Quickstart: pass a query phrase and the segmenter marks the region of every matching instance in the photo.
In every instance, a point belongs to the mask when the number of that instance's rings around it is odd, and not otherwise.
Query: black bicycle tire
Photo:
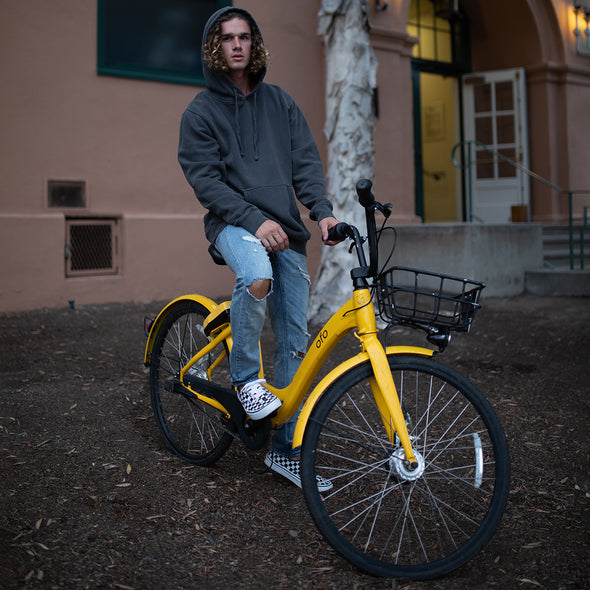
[[[160,376],[160,372],[164,370],[162,366],[162,349],[171,330],[179,321],[181,325],[184,317],[188,318],[190,314],[196,314],[202,320],[211,312],[205,306],[192,300],[181,300],[171,308],[159,327],[155,337],[150,366],[150,398],[153,411],[161,436],[169,449],[184,460],[195,465],[206,466],[213,465],[223,456],[230,446],[233,438],[223,421],[222,413],[199,400],[179,393],[166,392],[167,399],[185,400],[181,403],[186,402],[186,411],[190,413],[190,429],[197,425],[197,420],[192,413],[193,408],[204,421],[200,428],[207,428],[207,437],[211,444],[198,452],[183,440],[179,440],[179,434],[173,431],[172,422],[166,418],[163,406]],[[180,367],[181,357],[171,360],[177,365],[173,368],[178,371]],[[184,338],[189,338],[181,334],[175,338],[182,337],[184,347]],[[173,376],[171,370],[167,377]],[[179,421],[186,417],[178,417]],[[197,351],[193,348],[192,355]]]
[[[488,436],[495,461],[495,471],[490,502],[476,530],[463,544],[447,555],[424,563],[397,563],[368,555],[340,532],[326,506],[331,504],[338,495],[350,494],[350,488],[345,491],[334,471],[318,470],[318,464],[324,460],[317,457],[325,452],[318,448],[318,440],[323,430],[332,438],[336,438],[324,423],[330,413],[344,397],[359,383],[373,375],[373,371],[368,361],[350,370],[337,379],[324,393],[312,411],[305,432],[302,449],[302,486],[305,499],[314,521],[324,537],[339,554],[364,571],[373,575],[384,577],[418,579],[429,579],[442,576],[459,567],[474,557],[488,542],[501,520],[509,491],[510,463],[508,448],[502,427],[491,405],[471,382],[452,369],[431,359],[410,355],[389,355],[389,362],[392,372],[410,371],[448,383],[468,401],[487,431],[482,433],[485,442]],[[428,478],[443,479],[443,472],[429,474],[427,465],[424,472],[422,486],[427,492],[410,492],[405,510],[411,512],[410,502],[431,494],[428,484]],[[335,485],[334,489],[322,495],[318,491],[315,481],[318,474],[331,479]],[[413,484],[392,478],[399,495],[403,496],[403,487],[420,489],[417,483]],[[430,506],[422,507],[423,511],[438,509],[438,497],[430,498]],[[360,447],[357,441],[351,442],[353,437],[347,434],[349,440],[340,437],[339,443]],[[421,517],[411,523],[416,530],[408,529],[408,537],[415,533],[419,537],[417,526]],[[459,488],[460,484],[458,475],[451,486]],[[460,500],[468,503],[468,489]],[[367,517],[350,516],[362,523]],[[448,509],[441,501],[441,516]],[[387,526],[391,526],[394,517],[388,516]],[[400,542],[397,555],[402,554],[404,549]],[[394,497],[383,494],[386,503]],[[361,482],[361,468],[355,477]],[[356,502],[355,510],[361,511],[361,504]],[[334,513],[334,518],[341,519],[341,514]],[[433,524],[424,524],[425,528],[433,528]],[[406,411],[410,400],[404,400]],[[386,537],[388,544],[393,533]],[[360,488],[361,483],[350,483]],[[468,406],[465,414],[471,411]],[[390,458],[388,468],[392,463]]]

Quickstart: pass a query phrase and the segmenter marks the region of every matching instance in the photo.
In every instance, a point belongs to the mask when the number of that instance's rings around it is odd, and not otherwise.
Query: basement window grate
[[[66,219],[66,243],[65,247],[66,277],[119,274],[119,220],[112,218],[107,219],[101,218],[78,219]]]

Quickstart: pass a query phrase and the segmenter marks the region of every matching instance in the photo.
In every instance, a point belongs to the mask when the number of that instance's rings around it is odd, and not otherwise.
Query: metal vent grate
[[[55,208],[82,208],[86,207],[86,183],[83,181],[65,181],[49,180],[47,184],[48,203],[48,207]]]
[[[118,259],[119,241],[119,224],[117,219],[66,219],[66,244],[65,248],[66,266],[66,277],[111,274],[117,274],[119,267]]]

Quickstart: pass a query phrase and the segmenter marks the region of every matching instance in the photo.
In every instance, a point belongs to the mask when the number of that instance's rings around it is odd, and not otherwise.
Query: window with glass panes
[[[97,61],[97,74],[179,83],[200,85],[204,83],[201,64],[201,44],[204,27],[210,15],[218,8],[231,5],[231,0],[98,0]]]
[[[458,4],[452,0],[412,0],[409,10],[407,28],[409,34],[418,38],[418,42],[413,48],[412,58],[414,62],[433,62],[443,67],[446,63],[453,72],[462,73],[469,71],[470,67],[467,27],[467,21],[464,17],[464,13],[458,8]]]

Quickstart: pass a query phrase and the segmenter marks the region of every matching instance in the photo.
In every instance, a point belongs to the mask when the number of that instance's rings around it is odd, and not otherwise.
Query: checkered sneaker
[[[265,379],[259,379],[247,383],[237,390],[237,395],[239,400],[248,416],[253,420],[259,420],[265,418],[280,407],[282,403],[280,399],[270,392],[267,388],[263,386]]]
[[[271,450],[265,457],[264,462],[267,467],[290,480],[294,484],[301,488],[300,461],[279,454]],[[330,490],[333,486],[332,482],[316,474],[316,478],[319,492],[325,492]]]

